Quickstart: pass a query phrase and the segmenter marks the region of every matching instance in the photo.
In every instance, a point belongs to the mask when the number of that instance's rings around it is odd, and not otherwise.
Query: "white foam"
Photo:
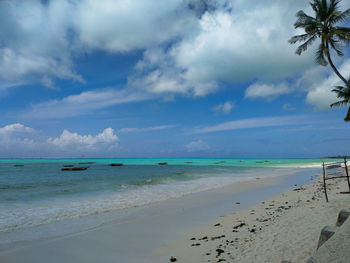
[[[263,177],[290,174],[290,170],[278,171],[274,173],[270,168],[265,174],[252,172],[239,175],[235,174],[221,174],[217,176],[212,175],[188,181],[168,181],[164,183],[156,185],[146,185],[139,187],[127,188],[113,194],[83,197],[77,197],[73,199],[59,199],[48,202],[43,202],[32,204],[20,204],[10,207],[0,207],[0,232],[8,232],[23,228],[41,225],[59,221],[69,218],[74,218],[97,214],[105,213],[110,211],[145,205],[161,201],[207,190],[218,188],[240,181],[250,180],[258,176]]]

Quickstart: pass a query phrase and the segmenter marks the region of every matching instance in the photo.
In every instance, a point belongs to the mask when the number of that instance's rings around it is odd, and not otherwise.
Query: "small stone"
[[[246,225],[245,223],[241,223],[233,227],[233,229],[237,229]]]
[[[218,252],[218,256],[221,256],[219,255],[225,252],[223,249],[218,248],[219,249],[216,249],[217,254]]]
[[[170,261],[171,262],[176,262],[177,260],[175,257],[171,256]]]

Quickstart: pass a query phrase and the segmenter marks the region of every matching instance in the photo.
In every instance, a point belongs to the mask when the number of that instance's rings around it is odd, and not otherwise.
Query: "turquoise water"
[[[0,159],[0,232],[7,232],[67,219],[104,213],[120,209],[126,209],[137,206],[142,206],[168,199],[224,186],[237,182],[256,178],[273,176],[290,173],[291,169],[306,167],[321,167],[322,161],[335,161],[327,159]],[[88,170],[80,171],[60,171],[64,165],[89,166]],[[110,163],[123,163],[125,166],[109,166]],[[165,162],[169,165],[157,165],[161,162]]]
[[[82,162],[95,162],[98,164],[121,163],[128,165],[155,165],[161,162],[166,162],[170,165],[184,165],[209,166],[214,165],[248,167],[296,167],[313,166],[321,164],[323,162],[333,162],[339,159],[322,159],[318,158],[312,159],[293,158],[271,159],[261,159],[247,158],[243,159],[237,158],[223,158],[219,159],[207,158],[172,158],[168,159],[160,158],[133,158],[125,159],[127,158],[99,159],[89,159],[79,158],[73,159],[67,158],[69,159],[0,159],[0,163],[60,163],[71,164]]]

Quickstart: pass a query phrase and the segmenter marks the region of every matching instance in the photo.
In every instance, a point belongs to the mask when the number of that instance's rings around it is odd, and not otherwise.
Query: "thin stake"
[[[324,188],[326,200],[328,203],[328,198],[326,186],[325,170],[325,165],[323,161],[323,174]]]
[[[347,165],[346,156],[344,158],[345,169],[346,171],[347,180],[349,188],[349,192],[350,190],[350,183],[348,169]]]

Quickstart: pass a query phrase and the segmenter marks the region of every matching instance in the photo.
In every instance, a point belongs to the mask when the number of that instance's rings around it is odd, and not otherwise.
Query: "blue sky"
[[[145,0],[87,0],[17,1],[0,1],[0,118],[0,157],[239,157],[317,157],[350,153],[349,124],[343,121],[347,108],[330,109],[329,104],[337,100],[331,88],[340,83],[329,67],[316,66],[314,59],[316,44],[300,56],[294,53],[297,46],[292,46],[287,42],[290,37],[301,32],[294,29],[295,13],[301,9],[312,15],[307,1],[297,0],[236,1],[222,0],[169,0],[165,1]],[[334,57],[335,64],[346,77],[350,72],[349,48],[344,48],[345,57]],[[343,1],[342,10],[350,8],[350,2]]]

